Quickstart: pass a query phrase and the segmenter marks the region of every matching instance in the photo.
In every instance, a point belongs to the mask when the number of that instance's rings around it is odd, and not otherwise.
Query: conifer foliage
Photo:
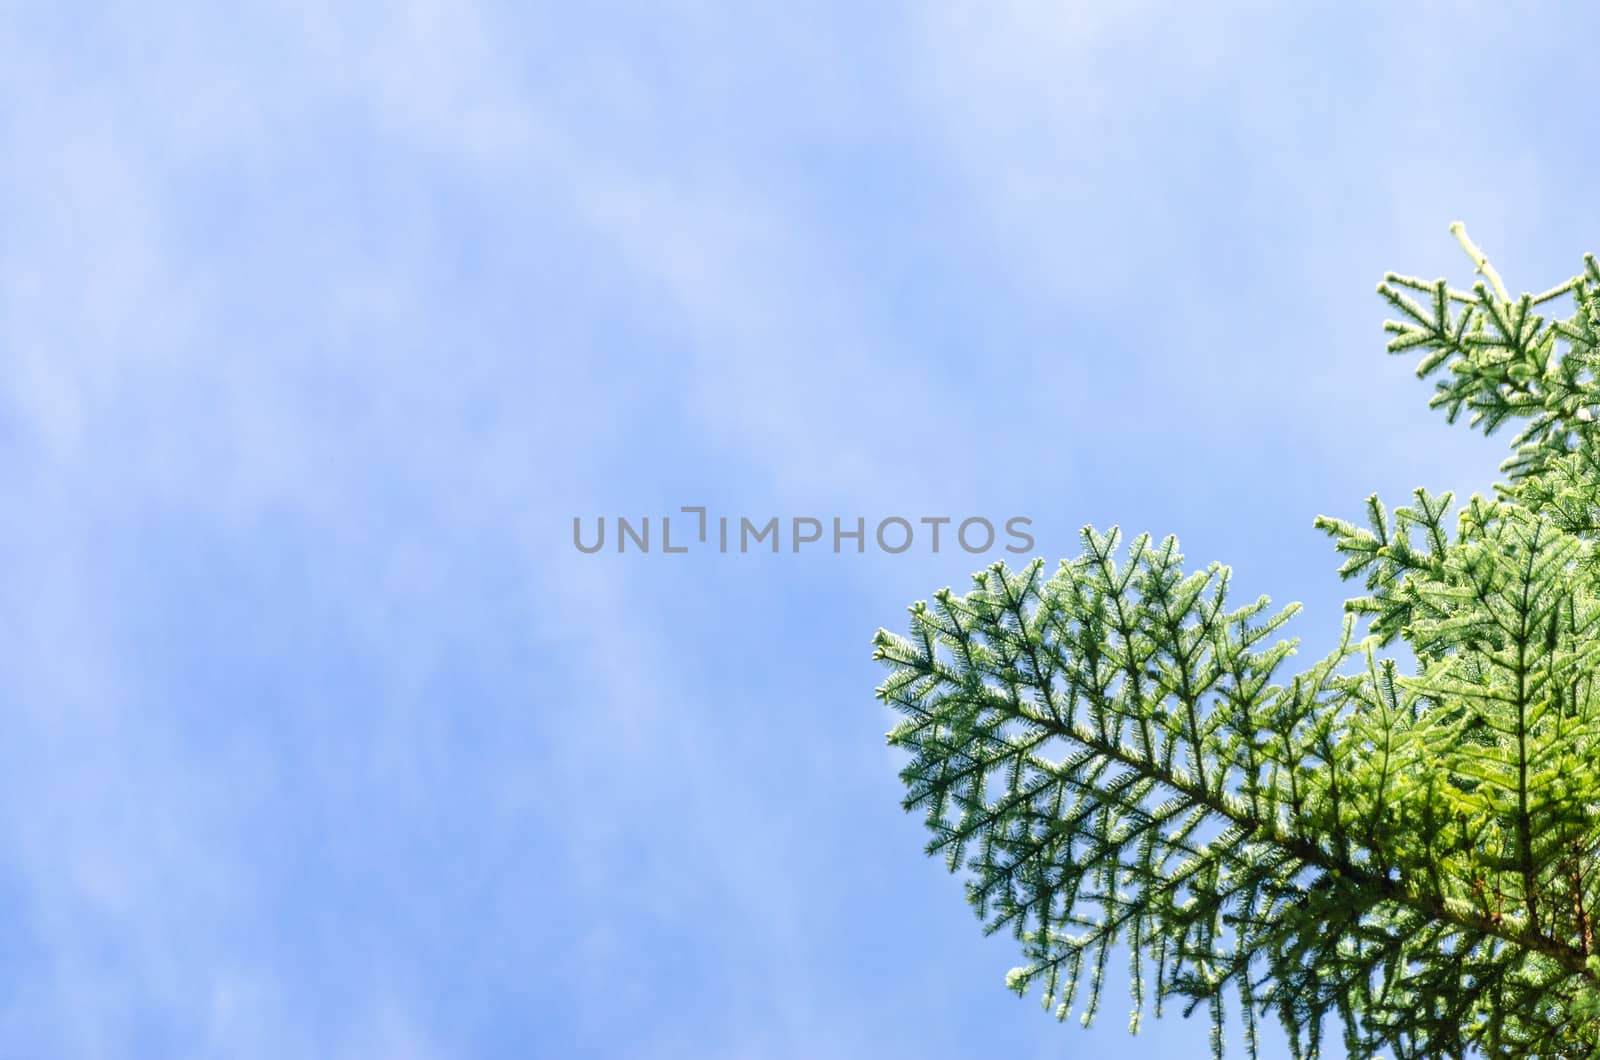
[[[1349,601],[1338,648],[1310,667],[1293,667],[1295,640],[1274,637],[1298,608],[1230,602],[1227,566],[1185,571],[1176,540],[1082,530],[1083,553],[1047,573],[1042,562],[980,571],[965,596],[944,590],[912,607],[908,636],[878,631],[874,655],[891,670],[877,696],[902,716],[888,740],[908,753],[905,808],[920,811],[951,872],[967,870],[969,898],[990,932],[1013,932],[1027,961],[1007,978],[1019,995],[1037,990],[1060,1018],[1095,1015],[1109,957],[1127,955],[1135,1031],[1146,1006],[1209,1014],[1212,1052],[1220,1057],[1228,1019],[1239,1019],[1252,1057],[1260,1020],[1280,1021],[1296,1057],[1313,1057],[1336,1041],[1350,1057],[1600,1057],[1600,959],[1594,945],[1600,890],[1600,440],[1600,267],[1591,255],[1578,276],[1544,293],[1513,298],[1459,223],[1451,228],[1483,278],[1468,291],[1391,273],[1377,289],[1399,318],[1387,323],[1390,353],[1421,353],[1418,376],[1439,378],[1432,405],[1489,433],[1511,420],[1521,424],[1492,499],[1475,494],[1451,518],[1452,496],[1421,491],[1393,512],[1372,496],[1361,524],[1317,518],[1365,594]],[[1413,649],[1413,674],[1382,654],[1398,637]]]

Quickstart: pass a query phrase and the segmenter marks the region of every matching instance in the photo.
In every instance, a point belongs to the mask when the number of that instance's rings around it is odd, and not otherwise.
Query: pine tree
[[[1343,561],[1339,575],[1364,580],[1365,595],[1348,601],[1338,648],[1303,671],[1289,669],[1297,640],[1270,640],[1298,608],[1229,602],[1227,566],[1185,572],[1176,540],[1082,529],[1083,553],[1047,575],[1041,559],[1014,571],[1001,562],[977,574],[967,595],[944,590],[911,609],[909,637],[878,631],[874,655],[892,670],[877,695],[902,716],[888,742],[907,751],[905,808],[920,810],[951,872],[969,869],[968,896],[989,932],[1012,931],[1027,961],[1006,980],[1021,996],[1036,988],[1059,1017],[1095,1015],[1109,956],[1127,952],[1135,1032],[1146,1004],[1209,1010],[1213,1054],[1221,1056],[1228,998],[1237,1000],[1250,1056],[1257,1054],[1259,1020],[1277,1018],[1296,1057],[1314,1057],[1332,1033],[1351,1057],[1600,1057],[1600,962],[1594,936],[1600,901],[1600,435],[1600,265],[1588,255],[1581,274],[1544,293],[1513,298],[1459,223],[1451,228],[1482,278],[1468,291],[1390,273],[1377,290],[1401,319],[1387,322],[1390,353],[1422,353],[1418,377],[1440,376],[1431,405],[1490,433],[1509,420],[1523,423],[1491,500],[1475,493],[1448,524],[1453,497],[1421,491],[1392,513],[1373,495],[1363,525],[1318,516]],[[1411,674],[1381,652],[1398,638],[1412,648]],[[1571,316],[1539,315],[1570,303]]]

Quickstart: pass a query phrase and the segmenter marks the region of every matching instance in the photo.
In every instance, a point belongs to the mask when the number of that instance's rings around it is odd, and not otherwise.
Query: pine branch
[[[1497,271],[1492,267],[1483,253],[1470,239],[1462,222],[1457,221],[1451,224],[1450,229],[1462,247],[1473,261],[1476,271],[1490,281],[1497,295],[1503,303],[1511,300]]]
[[[1279,676],[1296,642],[1268,642],[1298,608],[1269,613],[1267,597],[1231,608],[1226,566],[1185,573],[1175,539],[1135,538],[1119,558],[1119,533],[1083,529],[1084,552],[1045,579],[1042,562],[981,572],[963,597],[945,590],[912,608],[909,637],[878,631],[874,656],[891,668],[878,696],[903,716],[888,738],[907,752],[905,807],[919,809],[950,870],[969,872],[968,896],[988,931],[1011,930],[1029,962],[1007,978],[1020,994],[1035,985],[1065,1019],[1085,982],[1084,1021],[1096,1014],[1111,950],[1127,951],[1134,1031],[1147,1000],[1207,1007],[1219,1056],[1228,994],[1241,1000],[1248,1053],[1256,1055],[1258,1016],[1277,1016],[1297,1057],[1317,1057],[1331,1019],[1350,1057],[1600,1057],[1600,971],[1592,925],[1600,881],[1600,433],[1594,429],[1600,361],[1600,266],[1589,256],[1580,276],[1516,300],[1460,225],[1452,229],[1484,279],[1469,292],[1390,273],[1378,291],[1405,319],[1385,323],[1391,352],[1421,350],[1420,377],[1446,369],[1432,403],[1490,433],[1509,419],[1526,419],[1493,501],[1474,494],[1446,527],[1452,496],[1421,491],[1392,514],[1372,495],[1364,525],[1318,516],[1343,558],[1340,577],[1364,579],[1334,651],[1302,673]],[[1419,662],[1411,677],[1374,652],[1402,637]],[[1533,310],[1571,294],[1574,315],[1548,322]],[[1355,619],[1368,614],[1371,634],[1354,644]],[[1365,669],[1340,672],[1357,655]]]

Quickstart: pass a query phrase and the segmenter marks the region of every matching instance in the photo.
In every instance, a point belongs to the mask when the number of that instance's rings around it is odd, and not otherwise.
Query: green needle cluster
[[[1452,497],[1420,491],[1393,513],[1372,496],[1362,524],[1318,517],[1365,594],[1349,601],[1339,647],[1306,670],[1293,667],[1295,640],[1275,637],[1297,608],[1229,602],[1227,566],[1185,572],[1175,539],[1082,530],[1083,552],[1048,573],[1040,560],[1016,571],[995,563],[961,596],[946,589],[913,606],[907,635],[878,631],[874,655],[891,670],[877,694],[901,716],[888,741],[907,752],[905,808],[924,814],[933,852],[967,876],[970,900],[990,932],[1011,931],[1026,961],[1007,980],[1020,995],[1036,990],[1059,1016],[1094,1017],[1110,956],[1127,956],[1135,1030],[1144,1007],[1208,1011],[1213,1053],[1220,1057],[1231,1003],[1253,1057],[1261,1019],[1277,1019],[1297,1057],[1314,1057],[1332,1039],[1351,1057],[1600,1057],[1600,970],[1593,923],[1600,910],[1600,478],[1600,266],[1589,256],[1580,275],[1545,293],[1514,298],[1459,224],[1454,232],[1485,279],[1467,291],[1391,273],[1378,291],[1396,312],[1389,351],[1422,354],[1418,376],[1439,378],[1432,404],[1490,433],[1510,421],[1521,425],[1493,499],[1475,495],[1451,517]],[[1399,637],[1413,650],[1414,674],[1380,653]],[[1564,319],[1540,314],[1562,301],[1573,308]]]

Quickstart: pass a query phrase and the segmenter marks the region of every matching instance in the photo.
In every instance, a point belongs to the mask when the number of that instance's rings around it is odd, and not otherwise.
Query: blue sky
[[[1598,250],[1592,13],[1575,6],[1045,4],[558,5],[416,0],[399,4],[20,4],[0,12],[0,543],[0,792],[0,1057],[1018,1057],[1203,1055],[1206,1026],[1170,1015],[1129,1038],[1120,971],[1093,1030],[1060,1025],[1002,988],[1015,944],[985,938],[900,799],[870,634],[1001,553],[581,555],[571,545],[572,517],[658,516],[695,504],[738,517],[1030,516],[1039,555],[1075,555],[1083,523],[1178,535],[1192,563],[1230,562],[1239,596],[1304,601],[1302,659],[1331,647],[1344,594],[1315,514],[1356,515],[1369,492],[1487,488],[1503,448],[1431,415],[1409,359],[1384,357],[1377,283],[1385,269],[1470,280],[1447,224],[1462,218],[1514,289],[1544,290]]]

